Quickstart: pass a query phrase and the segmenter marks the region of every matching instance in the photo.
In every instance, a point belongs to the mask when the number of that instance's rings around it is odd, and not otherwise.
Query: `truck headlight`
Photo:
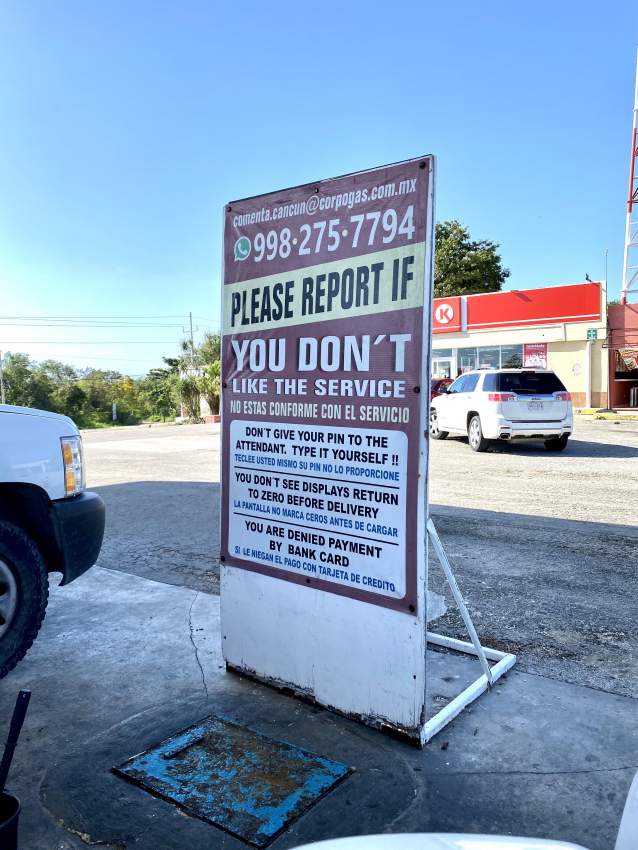
[[[78,494],[84,491],[85,487],[85,477],[84,473],[81,437],[78,436],[74,437],[65,437],[61,438],[61,444],[63,457],[65,492],[65,497],[70,497]]]

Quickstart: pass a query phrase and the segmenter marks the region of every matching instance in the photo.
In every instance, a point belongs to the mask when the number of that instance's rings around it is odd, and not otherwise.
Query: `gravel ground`
[[[432,443],[430,486],[431,513],[481,638],[490,646],[512,650],[518,655],[518,669],[638,698],[638,625],[635,618],[638,589],[638,423],[576,419],[575,434],[564,453],[549,454],[542,445],[496,446],[486,454],[474,454],[463,439]],[[99,565],[210,593],[219,593],[219,426],[201,425],[84,433],[89,487],[101,493],[107,504],[107,531]],[[430,588],[445,594],[451,610],[436,622],[436,631],[465,638],[464,624],[451,604],[439,564],[431,563]]]
[[[583,420],[576,419],[574,436],[564,453],[547,453],[542,444],[498,445],[484,455],[471,452],[466,440],[454,439],[433,443],[430,487],[431,513],[481,639],[493,647],[517,653],[518,669],[638,698],[638,624],[635,617],[638,594],[638,423]],[[466,633],[457,609],[451,605],[447,614],[436,622],[436,631],[462,638]],[[441,569],[435,559],[430,571],[430,587],[450,598]]]
[[[100,493],[107,506],[107,523],[104,543],[97,565],[208,593],[219,593],[219,424],[84,432],[83,439],[87,468],[87,487]]]

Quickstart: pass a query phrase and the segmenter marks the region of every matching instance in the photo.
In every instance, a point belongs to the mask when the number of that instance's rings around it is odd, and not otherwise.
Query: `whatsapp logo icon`
[[[237,240],[234,247],[235,261],[248,259],[251,249],[251,242],[249,238],[244,235]]]

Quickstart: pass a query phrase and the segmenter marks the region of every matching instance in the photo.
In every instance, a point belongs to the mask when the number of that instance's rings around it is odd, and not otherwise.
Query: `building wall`
[[[572,340],[563,342],[548,342],[548,367],[554,370],[572,396],[573,407],[584,407],[586,403],[586,375],[587,345],[586,340]],[[604,338],[593,341],[591,348],[591,363],[592,367],[591,388],[591,399],[592,407],[597,408],[607,407],[607,350],[602,347]]]
[[[595,284],[587,285],[576,284],[574,290],[569,286],[516,292],[515,298],[532,303],[544,301],[551,307],[555,298],[555,310],[546,309],[547,315],[573,317],[564,321],[547,321],[537,324],[512,326],[506,323],[517,318],[514,314],[521,305],[514,304],[512,316],[506,309],[500,311],[496,309],[502,294],[505,306],[514,299],[511,293],[494,293],[483,304],[495,305],[493,314],[491,308],[482,319],[495,316],[500,326],[488,328],[472,328],[469,318],[467,324],[469,330],[463,331],[457,328],[447,333],[444,325],[436,321],[437,305],[450,302],[456,314],[462,315],[461,305],[456,305],[455,299],[436,299],[433,341],[433,356],[439,349],[451,349],[513,345],[529,343],[548,343],[548,367],[556,372],[572,396],[573,407],[582,408],[586,403],[586,388],[587,334],[597,332],[597,339],[591,342],[591,403],[594,408],[607,408],[608,356],[607,349],[603,348],[607,331],[606,308],[606,281]],[[596,287],[599,314],[595,317],[597,305],[591,303],[591,287]],[[475,299],[485,299],[489,296],[467,296],[468,312]],[[584,291],[589,300],[586,310],[581,304]],[[456,322],[450,321],[450,327],[454,327]]]
[[[614,407],[628,407],[631,401],[630,392],[631,388],[638,386],[638,371],[627,371],[623,368],[617,370],[616,358],[616,350],[638,348],[638,304],[609,306],[609,324],[611,333],[610,346],[610,365],[611,385],[610,389],[611,401]],[[622,379],[616,380],[616,371]]]

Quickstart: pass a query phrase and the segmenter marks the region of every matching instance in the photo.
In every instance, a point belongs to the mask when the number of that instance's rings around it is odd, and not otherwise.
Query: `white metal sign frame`
[[[481,647],[429,515],[428,493],[431,333],[434,263],[434,226],[435,158],[428,156],[390,166],[233,203],[224,208],[225,267],[235,253],[233,271],[222,273],[222,381],[232,384],[222,397],[222,551],[220,555],[222,649],[227,668],[296,694],[373,727],[400,732],[421,747],[516,661],[514,656]],[[421,211],[421,240],[415,246],[414,282],[422,287],[420,378],[415,371],[414,410],[419,410],[418,450],[411,475],[417,498],[411,517],[414,561],[412,598],[371,602],[361,593],[329,592],[312,578],[278,576],[275,570],[237,561],[244,554],[229,512],[255,510],[250,504],[245,508],[235,485],[232,507],[229,501],[235,468],[230,461],[232,427],[240,422],[238,404],[244,419],[260,400],[243,402],[230,392],[242,393],[249,380],[238,376],[240,352],[246,350],[245,337],[260,343],[254,350],[270,351],[274,338],[252,328],[231,327],[229,307],[230,302],[239,323],[255,322],[255,302],[244,284],[266,286],[268,279],[247,275],[249,252],[273,225],[247,231],[239,226],[270,219],[269,203],[291,216],[299,209],[317,211],[322,196],[328,201],[328,192],[344,194],[348,182],[361,185],[371,181],[388,186],[405,168],[414,168],[414,179],[401,184],[407,188],[424,179],[427,190]],[[426,723],[426,650],[429,643],[476,655],[483,665],[484,675]],[[437,554],[469,631],[472,644],[427,632],[428,534]],[[305,259],[298,266],[278,269],[270,285],[284,287],[274,279],[290,282],[292,275],[315,274]],[[394,267],[393,294],[398,290],[398,254],[386,253],[386,269]],[[379,219],[383,212],[366,213],[365,207],[353,220]],[[391,323],[393,306],[374,318]],[[292,222],[286,222],[287,240],[295,233]],[[296,316],[291,311],[287,326],[294,331]],[[387,221],[397,220],[397,213],[390,208]],[[234,349],[237,366],[228,365]],[[259,411],[260,420],[265,418],[266,402]],[[262,378],[249,378],[257,387]],[[498,662],[491,670],[487,659]],[[309,333],[306,316],[303,334]]]
[[[515,664],[517,656],[492,649],[482,647],[438,536],[433,521],[429,517],[427,525],[428,534],[461,613],[471,638],[471,643],[427,631],[427,643],[444,647],[479,657],[484,674],[429,720],[425,724],[422,731],[420,744],[424,745],[482,693],[486,690]],[[494,667],[490,668],[488,659],[497,662]]]

